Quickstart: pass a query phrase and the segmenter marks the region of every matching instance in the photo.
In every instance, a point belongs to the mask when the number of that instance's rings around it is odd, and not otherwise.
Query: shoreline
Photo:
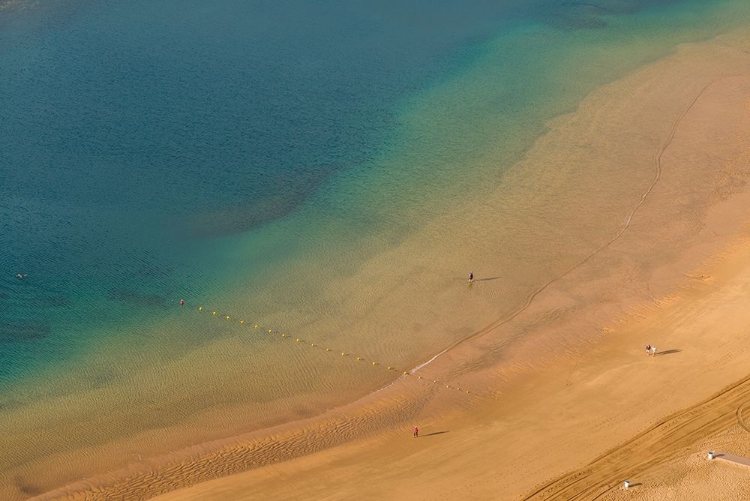
[[[578,470],[572,468],[577,464],[584,470],[597,456],[597,447],[615,451],[626,447],[630,437],[645,434],[639,427],[654,428],[673,417],[661,417],[666,408],[678,407],[673,413],[679,416],[690,412],[693,398],[710,398],[717,390],[712,386],[719,383],[715,379],[698,384],[694,396],[681,396],[675,405],[664,404],[663,393],[653,392],[655,386],[647,383],[648,379],[657,375],[653,362],[666,360],[672,373],[682,370],[681,364],[675,365],[680,353],[689,350],[665,349],[656,357],[643,357],[640,346],[630,346],[630,342],[618,338],[614,346],[605,341],[590,347],[589,353],[581,353],[576,364],[550,362],[544,370],[522,386],[506,393],[504,398],[520,408],[516,415],[525,415],[530,407],[545,408],[550,402],[533,402],[535,395],[528,395],[529,387],[537,386],[554,387],[561,391],[568,391],[572,387],[595,384],[600,387],[606,384],[598,380],[603,376],[617,388],[608,391],[607,404],[614,404],[621,396],[620,390],[630,385],[628,381],[615,382],[621,377],[620,370],[632,365],[653,364],[633,383],[636,387],[640,384],[646,385],[645,392],[634,391],[622,408],[639,407],[633,402],[645,398],[645,404],[661,407],[646,412],[647,416],[635,423],[629,423],[626,431],[616,430],[615,437],[603,438],[612,434],[611,421],[607,420],[593,429],[584,426],[567,440],[561,452],[555,453],[546,449],[553,457],[545,462],[543,457],[528,456],[533,460],[523,466],[534,466],[535,472],[521,476],[520,486],[514,486],[514,494],[500,499],[535,499],[533,493],[559,476],[556,471],[565,478],[576,475]],[[349,472],[345,477],[348,481],[337,495],[330,494],[341,486],[333,481],[316,484],[313,479],[325,471],[343,469],[353,463],[352,469],[371,468],[377,465],[387,470],[378,480],[394,489],[407,489],[402,498],[435,499],[452,499],[457,490],[449,490],[450,494],[441,493],[440,488],[447,488],[448,481],[444,481],[437,487],[426,489],[424,482],[410,491],[407,486],[410,482],[397,473],[400,468],[388,468],[387,463],[402,453],[410,462],[418,461],[418,465],[408,466],[402,461],[399,465],[421,477],[440,461],[424,457],[430,454],[445,454],[454,444],[425,444],[425,450],[416,450],[407,439],[409,428],[405,425],[398,428],[398,433],[384,432],[375,437],[363,438],[335,448],[290,460],[283,469],[272,465],[231,476],[223,477],[182,490],[178,490],[156,498],[162,500],[200,499],[207,496],[218,499],[257,498],[246,494],[253,491],[259,500],[273,493],[289,495],[307,485],[316,485],[317,490],[310,494],[310,498],[345,499],[359,489],[356,479],[360,474]],[[505,409],[499,399],[486,399],[477,419],[467,417],[465,408],[462,415],[436,415],[432,422],[420,427],[429,436],[455,432],[458,425],[465,427],[461,440],[472,440],[457,455],[473,449],[483,440],[500,431],[496,423],[488,428],[488,415]],[[698,268],[715,274],[711,278],[716,284],[713,288],[723,288],[726,282],[731,283],[741,269],[741,282],[746,287],[750,286],[750,267],[746,264],[750,255],[750,237],[745,236],[718,261]],[[478,454],[471,458],[475,463],[491,458],[507,468],[503,473],[503,480],[507,481],[522,472],[510,466],[519,458],[524,458],[529,449],[541,452],[538,448],[545,441],[537,436],[537,442],[524,447],[514,448],[521,443],[517,439],[511,444],[497,444],[493,455],[482,456]],[[715,290],[707,293],[703,283],[698,283],[700,290],[685,291],[682,298],[664,302],[670,307],[675,307],[674,302],[684,302],[689,309],[695,296],[710,300]],[[450,477],[450,483],[459,479],[474,481],[464,463],[450,468],[437,471]],[[743,368],[749,356],[744,352],[742,357],[737,357],[732,368],[734,375],[741,374],[748,377]],[[706,350],[696,356],[694,350],[690,350],[696,358],[711,366],[711,358]],[[572,470],[566,472],[566,466],[554,463],[569,455],[575,455],[572,461],[567,458]],[[365,494],[365,498],[374,498],[385,493],[371,487]],[[614,482],[604,490],[611,495],[616,495],[619,482]],[[696,382],[704,376],[694,373],[688,379]],[[558,379],[566,373],[576,381]],[[732,381],[733,374],[730,370],[723,378]],[[480,438],[469,437],[478,431],[482,432]],[[585,359],[593,357],[597,361],[587,364]],[[750,236],[750,228],[746,225],[744,233]],[[505,456],[496,454],[501,451],[510,452]],[[431,475],[433,481],[438,481],[437,474]],[[624,359],[628,362],[624,365],[616,363]],[[600,398],[601,394],[589,392],[593,396]],[[492,492],[506,492],[487,490],[484,497]],[[626,417],[638,416],[631,411]],[[535,422],[540,414],[533,413]],[[750,196],[744,196],[744,201],[750,201]],[[648,318],[644,317],[640,322],[647,323]],[[541,479],[541,483],[534,483],[533,479]],[[600,456],[606,459],[611,452]],[[554,400],[565,401],[564,396]],[[644,475],[634,475],[639,480]],[[629,472],[625,477],[634,478]],[[543,465],[534,464],[543,460]],[[456,475],[456,470],[465,473]],[[639,323],[636,317],[632,323]],[[487,466],[482,473],[487,474]],[[420,454],[416,461],[415,454]]]
[[[516,402],[520,407],[532,405],[523,393],[533,381],[560,374],[554,371],[564,371],[571,383],[563,388],[589,384],[593,380],[583,378],[582,374],[593,371],[583,352],[607,350],[601,347],[612,342],[606,337],[632,323],[634,317],[651,318],[660,307],[680,301],[680,293],[684,294],[686,277],[673,277],[675,264],[667,255],[664,262],[651,263],[651,273],[661,275],[655,291],[649,290],[650,296],[633,295],[634,291],[641,292],[636,285],[621,305],[613,305],[614,299],[603,306],[590,298],[586,301],[578,299],[584,306],[576,306],[573,291],[576,287],[595,285],[595,290],[613,277],[591,275],[593,271],[613,263],[623,269],[618,278],[630,278],[629,263],[623,264],[622,256],[634,250],[648,256],[636,237],[617,242],[615,250],[608,247],[621,236],[644,232],[650,228],[643,220],[651,223],[651,231],[663,230],[650,221],[659,210],[658,205],[639,212],[640,206],[656,203],[665,193],[651,193],[659,184],[653,182],[628,217],[622,230],[605,247],[609,252],[600,254],[597,250],[584,260],[582,269],[578,266],[548,283],[556,286],[551,288],[543,287],[531,297],[527,305],[500,324],[492,324],[471,336],[472,342],[458,342],[415,369],[441,375],[440,379],[454,383],[460,377],[462,385],[468,388],[486,387],[488,391],[479,392],[483,397],[469,401],[434,389],[415,386],[416,381],[405,381],[396,388],[394,382],[355,402],[328,412],[324,415],[263,430],[243,436],[201,445],[177,455],[177,459],[167,462],[180,468],[163,468],[163,458],[144,470],[154,469],[145,478],[136,468],[124,476],[122,471],[110,477],[89,480],[42,496],[37,499],[51,499],[62,493],[84,496],[85,491],[98,485],[101,497],[116,492],[133,494],[132,487],[153,489],[139,492],[154,494],[172,490],[184,482],[188,485],[202,479],[211,480],[206,484],[197,484],[192,490],[205,493],[207,488],[232,490],[232,486],[215,486],[223,483],[240,485],[246,478],[251,484],[265,486],[267,495],[280,485],[273,477],[272,466],[263,466],[296,457],[290,461],[303,473],[338,456],[352,454],[363,464],[362,442],[373,444],[378,451],[374,454],[377,465],[387,456],[383,449],[399,441],[398,437],[413,419],[418,419],[428,408],[431,422],[436,423],[439,419],[466,424],[470,427],[492,428],[495,418],[489,417],[495,413],[511,415],[502,402]],[[698,252],[691,248],[683,249],[677,265],[692,270],[708,259],[725,252],[726,243],[710,242],[704,245],[713,249]],[[553,120],[551,137],[580,113],[585,115],[588,104],[592,110],[612,86],[607,86],[603,91],[597,93],[574,114]],[[638,73],[658,72],[653,67],[667,68],[687,52],[706,49],[703,44],[692,44],[687,48],[681,48],[677,55],[656,63]],[[515,490],[519,493],[536,478],[554,473],[548,466],[534,468],[517,482]],[[713,212],[737,213],[727,209],[748,196],[746,192],[733,191],[724,205],[719,202],[712,204]],[[750,60],[739,54],[732,54],[724,63],[735,74],[740,71],[736,61],[743,61],[745,74],[750,74]],[[726,56],[719,44],[708,42],[711,51],[703,55],[702,63],[710,67],[709,56]],[[527,336],[496,337],[495,330],[502,326],[507,331],[523,332],[531,327],[536,330]],[[579,452],[554,467],[559,471],[587,456]],[[659,157],[669,148],[681,117],[677,119]],[[164,499],[188,499],[192,495],[187,491],[176,491]],[[238,472],[254,468],[233,478],[224,476],[214,481],[217,472],[232,473],[233,469]],[[550,336],[549,331],[568,320],[561,336]],[[587,324],[584,337],[571,333],[581,322]],[[715,221],[710,225],[704,223],[710,216],[703,216],[703,224],[713,230],[723,225]],[[715,63],[720,80],[727,71],[721,64]],[[462,434],[460,438],[468,445],[477,439]],[[516,433],[529,439],[536,436],[527,431]],[[154,488],[154,474],[165,481]],[[132,477],[127,482],[115,481],[116,476]],[[479,414],[475,421],[465,416],[470,412]],[[644,88],[653,91],[654,82],[648,81]],[[693,234],[694,247],[700,247],[700,240]],[[476,454],[470,461],[482,461],[481,454]],[[430,460],[421,453],[420,460],[429,464]],[[607,375],[610,367],[597,367]],[[150,478],[151,486],[138,481]],[[681,179],[670,180],[679,188]],[[402,451],[412,446],[397,444]],[[294,456],[294,445],[302,455]],[[623,86],[638,75],[626,78]],[[285,442],[280,439],[287,439],[288,449],[283,451]],[[269,450],[275,450],[278,456],[269,455]],[[610,359],[623,360],[609,353]],[[592,450],[603,445],[592,443]],[[317,436],[313,432],[326,427]],[[691,267],[681,260],[695,263]],[[685,71],[703,72],[694,68]],[[724,235],[725,240],[730,241],[730,235]],[[342,488],[342,498],[348,492]],[[742,185],[734,190],[747,189]],[[477,468],[486,473],[486,467]],[[594,368],[602,362],[595,361]],[[577,320],[569,319],[577,314]],[[454,440],[449,433],[447,439]]]

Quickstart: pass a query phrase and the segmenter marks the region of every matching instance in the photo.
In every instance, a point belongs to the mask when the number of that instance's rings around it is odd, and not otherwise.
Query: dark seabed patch
[[[54,296],[41,296],[34,299],[34,305],[41,308],[61,308],[66,307],[71,305],[70,301],[68,297],[61,295],[56,295]]]
[[[0,399],[0,411],[5,411],[13,409],[19,407],[23,403],[17,399],[8,397],[9,398],[4,398]]]
[[[314,410],[306,406],[296,405],[292,410],[293,415],[298,419],[303,419],[311,417],[316,414]]]
[[[112,289],[108,294],[108,299],[112,301],[122,302],[134,306],[143,307],[167,309],[167,299],[162,296],[154,294],[145,294],[127,289]]]
[[[47,337],[51,334],[52,330],[50,325],[44,323],[31,321],[13,322],[0,322],[0,342],[4,343],[21,341],[36,340],[42,339]]]
[[[277,173],[276,178],[266,191],[234,205],[210,211],[204,211],[185,218],[189,226],[185,229],[190,237],[209,237],[244,232],[280,218],[296,209],[304,203],[308,195],[316,190],[333,173],[344,169],[344,165],[318,165],[305,169],[299,169],[285,175]]]
[[[578,1],[564,1],[544,7],[545,12],[539,16],[549,25],[562,30],[582,30],[603,29],[608,26],[607,17],[619,15],[633,15],[656,3],[654,0],[593,0],[588,2]],[[665,0],[658,5],[676,3],[682,0]]]
[[[545,16],[546,23],[554,28],[562,30],[584,30],[603,29],[609,26],[605,18],[613,13],[609,9],[593,4],[567,4],[551,9]]]
[[[22,493],[31,496],[36,496],[42,494],[44,491],[40,488],[29,482],[21,477],[17,477],[14,479],[17,489]]]
[[[161,266],[147,266],[140,269],[136,272],[136,275],[142,277],[157,277],[164,278],[169,276],[173,274],[174,270],[170,268]]]
[[[109,368],[98,368],[98,369],[90,371],[84,377],[89,384],[89,388],[95,389],[105,387],[111,384],[121,376],[116,370]]]

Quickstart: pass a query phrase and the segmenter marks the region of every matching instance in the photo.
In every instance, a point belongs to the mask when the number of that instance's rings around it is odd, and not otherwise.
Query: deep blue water
[[[460,65],[469,48],[494,34],[508,7],[487,4],[468,12],[461,2],[385,2],[375,7],[366,2],[116,1],[55,2],[29,10],[4,12],[0,21],[0,210],[0,379],[28,366],[49,364],[96,334],[77,334],[167,308],[202,270],[184,266],[195,241],[247,230],[285,215],[329,177],[344,169],[356,169],[386,143],[398,126],[393,111],[400,100]]]
[[[204,252],[218,236],[248,231],[288,215],[333,175],[360,167],[398,140],[400,104],[473,61],[484,43],[513,25],[543,23],[559,30],[605,29],[609,17],[676,2],[628,0],[582,4],[561,1],[330,1],[135,1],[94,0],[54,2],[27,10],[0,12],[0,365],[0,382],[20,372],[53,364],[95,339],[100,326],[114,327],[169,309],[186,290],[198,295],[212,269],[195,266],[196,245]]]

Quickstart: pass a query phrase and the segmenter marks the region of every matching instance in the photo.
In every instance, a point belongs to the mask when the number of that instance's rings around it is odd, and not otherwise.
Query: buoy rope
[[[367,358],[359,356],[345,350],[341,351],[326,347],[319,343],[293,336],[287,333],[240,318],[235,316],[198,306],[197,311],[201,313],[210,313],[211,318],[222,319],[229,322],[236,323],[244,327],[276,337],[282,340],[290,340],[295,342],[296,344],[308,346],[315,349],[320,349],[332,354],[340,353],[340,358],[349,358],[358,362],[368,362]],[[399,371],[395,366],[381,363],[375,361],[369,360],[371,367],[396,373],[401,372],[401,377],[412,377],[427,383],[437,385],[443,388],[457,391],[468,394],[474,394],[468,390],[462,389],[459,385],[455,386],[441,382],[439,380],[421,376],[415,376],[412,371]]]

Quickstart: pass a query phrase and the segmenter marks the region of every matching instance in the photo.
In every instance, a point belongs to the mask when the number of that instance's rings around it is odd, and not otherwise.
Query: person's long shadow
[[[497,276],[495,277],[481,278],[477,278],[473,280],[476,282],[489,281],[500,279],[502,277]]]
[[[425,437],[432,436],[442,434],[450,432],[447,430],[443,431],[433,432],[431,433],[422,435],[420,436]]]
[[[657,352],[655,355],[657,356],[673,354],[681,352],[683,350],[677,349],[669,349],[671,350],[661,351]]]

